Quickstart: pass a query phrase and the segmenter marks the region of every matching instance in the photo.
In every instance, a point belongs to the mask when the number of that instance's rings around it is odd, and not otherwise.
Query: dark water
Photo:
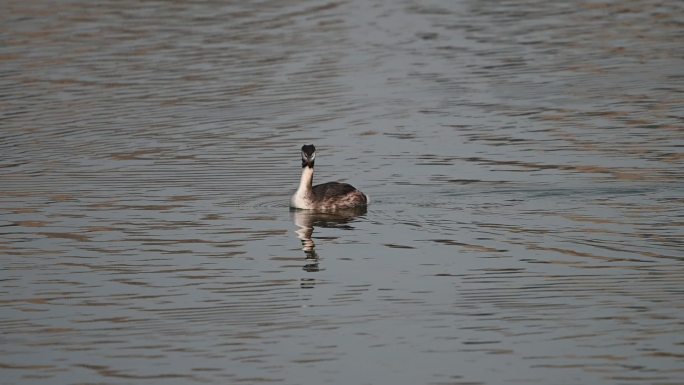
[[[671,1],[445,1],[356,1],[168,2],[8,1],[0,14],[0,377],[8,384],[682,384],[684,366],[684,3]],[[346,180],[372,196],[369,210],[334,217],[290,212],[286,204],[299,179],[299,146],[314,142],[319,149],[316,181]]]

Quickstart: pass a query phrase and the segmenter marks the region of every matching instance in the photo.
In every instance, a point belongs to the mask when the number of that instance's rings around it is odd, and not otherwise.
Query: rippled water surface
[[[278,1],[255,2],[5,1],[0,16],[0,374],[6,384],[682,384],[684,366],[684,3],[675,1]],[[318,146],[316,181],[343,180],[371,195],[369,209],[329,216],[290,211],[287,206],[300,174],[299,147],[308,142]]]

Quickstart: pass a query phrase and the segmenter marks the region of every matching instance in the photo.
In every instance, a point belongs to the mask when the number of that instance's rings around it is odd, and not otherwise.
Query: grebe
[[[346,183],[334,182],[330,182],[314,186],[312,186],[314,169],[315,151],[315,146],[313,144],[302,146],[301,152],[302,162],[302,173],[299,187],[291,199],[290,207],[301,209],[322,210],[338,210],[364,206],[368,205],[368,197],[354,187]]]

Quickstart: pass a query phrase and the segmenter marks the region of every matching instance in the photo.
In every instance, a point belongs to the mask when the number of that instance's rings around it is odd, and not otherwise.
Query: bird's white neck
[[[311,192],[313,179],[314,169],[311,167],[303,167],[299,187],[296,192],[306,194]]]
[[[308,209],[312,208],[312,202],[311,204],[312,193],[313,168],[303,167],[299,186],[297,190],[291,199],[291,207],[302,209]]]

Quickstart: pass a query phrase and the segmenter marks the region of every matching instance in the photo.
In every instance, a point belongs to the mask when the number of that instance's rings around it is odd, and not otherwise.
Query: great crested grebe
[[[291,199],[290,207],[301,209],[322,210],[335,210],[346,209],[368,205],[368,197],[354,187],[346,183],[334,182],[330,182],[314,186],[312,186],[314,169],[315,151],[315,146],[312,144],[302,146],[301,152],[302,162],[302,173],[299,187]]]

